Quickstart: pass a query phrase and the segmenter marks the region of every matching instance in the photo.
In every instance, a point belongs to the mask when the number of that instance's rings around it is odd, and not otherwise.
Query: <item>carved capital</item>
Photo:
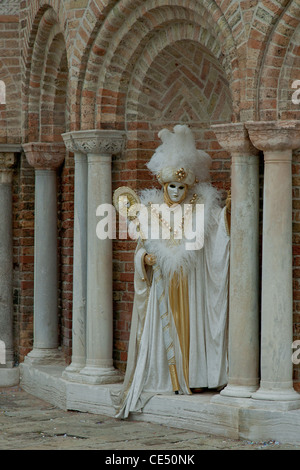
[[[49,143],[37,142],[35,143],[31,143],[23,144],[23,147],[28,163],[36,169],[51,170],[56,170],[63,163],[65,156],[66,149],[64,143]]]
[[[244,124],[248,130],[251,141],[258,149],[265,151],[283,151],[296,149],[300,147],[300,121],[258,121],[256,122],[248,122]]]
[[[75,130],[74,132],[70,132],[62,134],[62,136],[66,149],[71,152],[75,153],[84,153],[80,148],[79,144],[77,144],[77,140],[76,136],[77,132]]]
[[[230,123],[226,124],[220,124],[211,126],[217,138],[220,145],[227,151],[232,154],[251,155],[257,155],[259,152],[257,148],[253,145],[250,139],[246,128],[245,127],[244,123]]]
[[[74,152],[79,152],[85,154],[112,155],[118,154],[123,150],[125,138],[125,133],[121,131],[111,130],[87,130],[85,131],[76,131],[62,134],[63,139],[67,149]]]

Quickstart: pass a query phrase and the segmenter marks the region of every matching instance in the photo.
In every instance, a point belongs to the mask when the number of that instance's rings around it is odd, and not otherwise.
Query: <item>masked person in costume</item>
[[[196,389],[224,387],[227,382],[227,320],[228,298],[229,234],[228,223],[230,210],[229,203],[222,207],[219,191],[211,185],[209,175],[211,160],[208,154],[196,148],[193,133],[186,125],[176,125],[172,132],[164,128],[158,135],[162,142],[148,163],[148,168],[158,179],[162,189],[145,189],[135,198],[145,210],[136,211],[131,218],[139,228],[137,246],[135,254],[135,275],[134,282],[135,292],[126,372],[122,390],[118,400],[116,417],[125,418],[132,412],[141,411],[148,400],[155,394],[190,394]],[[168,235],[151,237],[150,223],[156,222],[161,234],[165,231]],[[195,245],[189,245],[191,239],[182,228],[189,223],[196,240]],[[204,209],[204,222],[199,225],[195,217],[202,218],[198,208]],[[121,195],[122,191],[115,195],[114,201]],[[182,215],[176,218],[176,210]],[[166,211],[158,211],[165,206]]]

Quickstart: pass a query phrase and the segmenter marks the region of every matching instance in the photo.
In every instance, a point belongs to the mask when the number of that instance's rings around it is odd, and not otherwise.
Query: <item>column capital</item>
[[[244,123],[238,122],[240,123],[227,123],[223,124],[213,125],[211,127],[215,134],[217,138],[219,143],[224,149],[232,154],[247,154],[256,155],[259,153],[258,149],[254,147],[250,139],[246,128]]]
[[[67,149],[74,152],[79,152],[85,154],[89,154],[114,155],[119,153],[122,151],[125,139],[125,132],[116,130],[100,130],[96,129],[94,130],[85,130],[75,131],[63,134],[62,136]]]
[[[64,143],[32,142],[30,143],[23,144],[23,149],[25,153],[28,163],[32,166],[37,170],[55,170],[61,166],[64,160],[66,151]]]
[[[82,131],[72,131],[74,132],[69,132],[61,134],[66,148],[69,151],[75,153],[80,153],[85,154],[85,152],[83,152],[83,150],[80,145],[80,138],[78,144],[77,142],[78,138],[77,134]]]
[[[281,151],[292,150],[300,147],[300,122],[295,120],[291,120],[287,121],[255,121],[246,122],[245,125],[248,130],[250,138],[255,147],[266,152],[271,151]]]

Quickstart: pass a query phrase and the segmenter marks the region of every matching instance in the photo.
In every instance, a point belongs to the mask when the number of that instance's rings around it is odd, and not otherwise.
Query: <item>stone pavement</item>
[[[125,420],[120,421],[110,417],[99,415],[74,411],[64,411],[25,392],[19,386],[10,388],[0,388],[0,450],[97,450],[132,451],[137,450],[160,451],[219,450],[300,450],[300,446],[288,445],[272,441],[266,442],[254,442],[229,439],[161,425],[137,421]]]

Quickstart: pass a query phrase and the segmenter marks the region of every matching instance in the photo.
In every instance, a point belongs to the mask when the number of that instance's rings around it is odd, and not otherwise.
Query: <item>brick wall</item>
[[[33,309],[34,287],[34,170],[29,165],[23,153],[18,160],[17,168],[15,170],[13,180],[13,208],[14,220],[13,224],[14,252],[14,307],[15,329],[16,333],[15,338],[17,342],[15,352],[17,361],[22,361],[26,355],[32,349],[33,341]]]
[[[73,265],[73,252],[74,198],[74,160],[72,156],[67,156],[63,166],[59,171],[58,188],[59,186],[58,197],[58,220],[59,272],[59,310],[60,342],[66,362],[70,362],[72,350],[72,317]]]
[[[199,146],[212,156],[212,183],[223,191],[230,188],[230,156],[220,148],[210,127],[213,123],[254,119],[298,119],[300,108],[291,103],[291,82],[300,78],[299,46],[300,40],[298,25],[300,16],[296,3],[273,0],[206,0],[202,2],[195,0],[134,0],[65,0],[20,0],[20,16],[0,16],[0,79],[6,83],[7,104],[0,104],[0,143],[15,143],[32,140],[59,141],[61,133],[69,129],[117,128],[127,130],[127,146],[123,156],[113,159],[113,188],[126,184],[138,190],[156,184],[144,166],[159,143],[156,133],[163,127],[172,128],[174,124],[186,122],[194,129]],[[13,183],[14,211],[14,290],[16,357],[22,360],[32,346],[33,304],[34,171],[22,155],[15,170]],[[60,342],[68,363],[71,357],[74,169],[72,155],[68,155],[58,174],[58,227],[60,272],[59,285]],[[125,370],[133,296],[133,252],[136,244],[130,240],[115,240],[114,246],[114,358],[116,366]],[[300,175],[299,154],[295,151],[293,163],[294,325],[295,339],[300,337]],[[295,367],[295,379],[300,380],[299,371]],[[263,168],[261,164],[261,179],[263,183]]]
[[[19,18],[16,16],[5,16],[0,14],[0,80],[5,83],[6,104],[0,103],[0,143],[19,143],[21,134],[21,117],[20,113],[21,107],[21,88],[20,57],[19,26]]]
[[[18,157],[18,163],[13,175],[13,212],[14,216],[13,227],[13,262],[14,282],[13,286],[14,316],[14,328],[15,360],[17,361],[32,348],[32,319],[33,281],[33,229],[32,197],[34,189],[32,182],[32,171],[27,168],[26,162]],[[0,9],[0,81],[4,84],[5,92],[5,99],[0,99],[0,144],[19,144],[21,140],[21,79],[20,56],[19,25],[19,17],[15,15],[5,15]]]

